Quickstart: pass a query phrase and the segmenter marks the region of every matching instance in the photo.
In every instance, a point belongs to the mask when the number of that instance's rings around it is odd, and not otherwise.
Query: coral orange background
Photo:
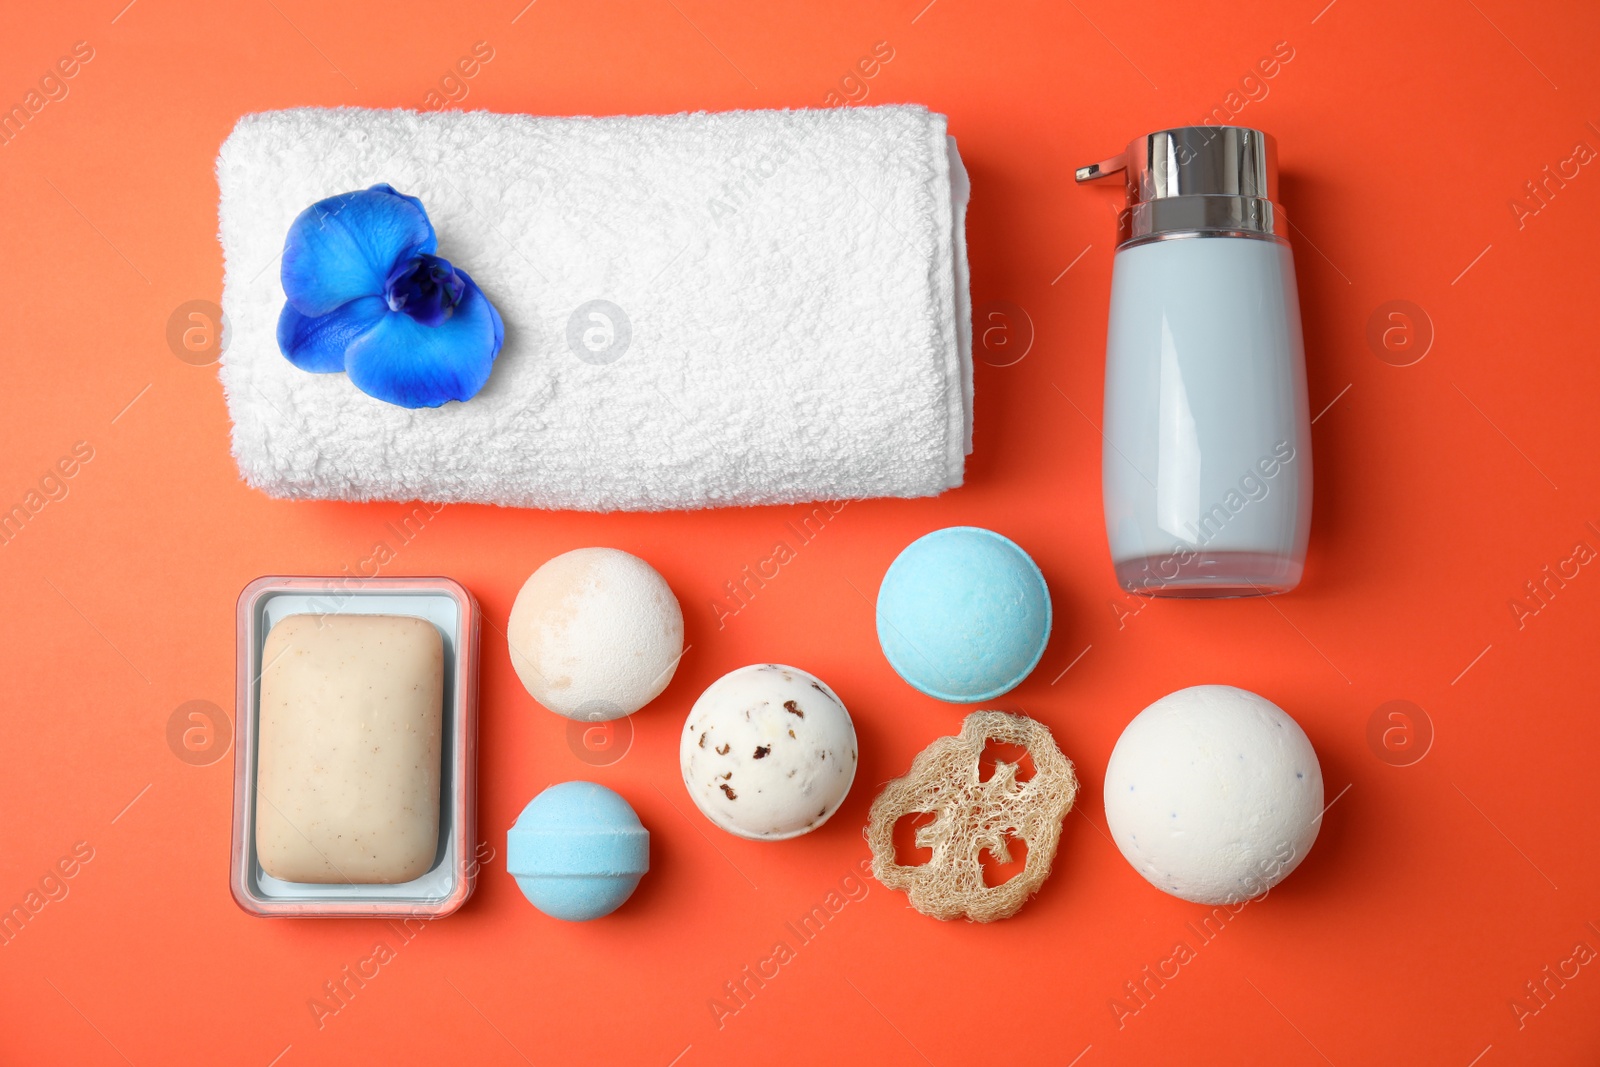
[[[0,766],[0,908],[56,893],[0,951],[0,1061],[74,1064],[427,1062],[457,1056],[484,1063],[1017,1063],[1580,1064],[1600,1057],[1600,788],[1596,786],[1600,514],[1594,326],[1600,170],[1578,158],[1600,147],[1600,8],[1461,0],[1136,5],[955,0],[758,5],[704,0],[466,4],[101,1],[16,6],[0,44],[0,103],[39,107],[0,148],[7,282],[0,409],[0,507],[43,505],[0,550],[6,718]],[[853,502],[719,628],[723,584],[768,554],[803,508],[612,516],[446,507],[383,571],[459,578],[484,606],[480,888],[464,910],[403,942],[378,921],[265,921],[241,913],[227,893],[231,758],[185,763],[168,744],[168,719],[189,700],[232,708],[235,595],[261,573],[337,573],[370,557],[401,505],[277,502],[237,480],[216,369],[178,359],[166,336],[175,309],[221,295],[213,155],[241,113],[296,105],[451,106],[562,115],[918,101],[948,114],[974,181],[969,233],[981,350],[969,485],[935,500]],[[1136,603],[1114,586],[1099,512],[1099,407],[1116,189],[1073,187],[1070,171],[1159,126],[1199,121],[1215,108],[1278,136],[1304,311],[1317,475],[1308,579],[1280,600]],[[963,715],[901,684],[877,651],[869,601],[896,551],[927,530],[963,522],[996,528],[1033,552],[1052,586],[1058,625],[1039,671],[1002,702],[1048,722],[1085,783],[1046,886],[1017,918],[987,927],[927,920],[873,882],[731,1014],[710,1006],[867,856],[860,830],[875,789]],[[1210,681],[1258,690],[1298,718],[1319,750],[1333,806],[1300,871],[1205,940],[1194,933],[1206,909],[1163,896],[1141,880],[1108,842],[1099,794],[1104,763],[1124,723],[1162,693]],[[619,546],[652,560],[681,596],[692,650],[620,759],[598,767],[516,683],[501,631],[519,583],[550,555],[589,543]],[[863,752],[855,792],[824,830],[784,845],[737,841],[698,816],[676,777],[677,732],[699,689],[733,666],[784,661],[823,675],[853,711]],[[631,903],[604,922],[566,926],[533,912],[504,871],[504,830],[538,789],[589,776],[627,795],[652,833],[654,868]],[[320,1025],[308,1002],[381,941],[395,957]],[[495,54],[469,81],[440,82],[482,40]],[[883,41],[894,58],[852,75]]]

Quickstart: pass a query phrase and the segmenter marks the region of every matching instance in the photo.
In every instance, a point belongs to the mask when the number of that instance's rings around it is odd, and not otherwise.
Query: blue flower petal
[[[369,296],[356,299],[325,315],[312,317],[301,314],[292,304],[285,304],[277,326],[277,339],[281,351],[291,363],[303,370],[320,373],[345,371],[345,355],[348,345],[375,326],[389,312],[381,297]]]
[[[355,298],[380,294],[394,264],[418,253],[432,253],[436,247],[436,234],[420,201],[381,183],[366,190],[342,194],[317,202],[297,216],[285,240],[281,270],[282,287],[289,301],[301,314],[314,317],[328,313]]]
[[[407,201],[426,217],[426,210],[420,198],[406,194],[401,193],[390,184],[386,182],[381,182],[368,187],[367,192],[383,192],[397,196]]]
[[[497,355],[503,345],[504,337],[504,328],[503,321],[498,311],[490,301],[485,297],[484,302],[487,306],[493,322],[494,334],[494,351]],[[455,272],[465,281],[468,288],[482,297],[482,291],[468,273],[459,267],[455,267]]]
[[[345,366],[353,383],[364,392],[380,400],[409,408],[435,407],[452,400],[467,400],[477,394],[487,381],[504,336],[498,313],[483,293],[469,279],[466,294],[449,319],[437,326],[424,326],[405,313],[389,313],[373,328],[348,345]]]

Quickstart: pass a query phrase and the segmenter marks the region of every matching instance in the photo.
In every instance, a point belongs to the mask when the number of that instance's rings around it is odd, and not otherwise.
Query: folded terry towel
[[[226,275],[223,306],[231,331],[220,372],[234,426],[233,451],[245,479],[276,497],[467,502],[590,510],[647,510],[934,494],[960,484],[971,439],[972,381],[964,221],[968,184],[943,117],[916,106],[594,118],[302,108],[245,116],[222,147],[217,166]],[[438,254],[469,272],[503,314],[506,341],[485,390],[468,402],[415,411],[389,405],[359,392],[344,375],[301,372],[280,355],[273,332],[284,301],[278,261],[290,222],[313,201],[382,182],[422,200],[439,234]]]

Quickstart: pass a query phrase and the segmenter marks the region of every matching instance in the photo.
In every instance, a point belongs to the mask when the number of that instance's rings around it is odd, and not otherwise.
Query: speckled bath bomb
[[[1324,789],[1318,758],[1304,731],[1283,710],[1257,694],[1231,686],[1209,685],[1179,690],[1151,704],[1128,724],[1112,752],[1105,778],[1105,811],[1111,835],[1129,863],[1153,885],[1181,899],[1204,904],[1232,904],[1258,896],[1280,882],[1305,858],[1320,828]]]
[[[607,721],[633,713],[659,695],[669,684],[683,650],[683,617],[677,600],[661,575],[646,562],[626,552],[609,548],[582,548],[559,555],[537,569],[521,588],[511,611],[507,631],[513,666],[525,687],[538,702],[558,714],[581,721]]]
[[[680,747],[680,766],[687,790],[697,806],[714,824],[740,837],[761,840],[791,839],[819,827],[835,812],[848,794],[857,766],[857,743],[852,721],[838,697],[818,678],[797,668],[773,663],[742,667],[713,682],[695,703],[685,724]]]

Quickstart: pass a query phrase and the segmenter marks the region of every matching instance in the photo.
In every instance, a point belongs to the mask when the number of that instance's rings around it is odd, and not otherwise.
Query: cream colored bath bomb
[[[525,687],[538,702],[558,714],[580,721],[607,721],[633,713],[659,695],[669,684],[683,650],[683,619],[680,605],[663,577],[644,560],[615,548],[582,548],[559,555],[538,568],[523,585],[511,610],[507,631],[513,666]]]
[[[1278,706],[1254,693],[1230,686],[1206,685],[1179,690],[1153,703],[1131,721],[1113,749],[1104,780],[1105,813],[1111,835],[1128,861],[1151,884],[1181,899],[1202,904],[1234,904],[1261,895],[1281,881],[1303,861],[1319,833],[1325,789],[1317,755],[1302,728]]]

